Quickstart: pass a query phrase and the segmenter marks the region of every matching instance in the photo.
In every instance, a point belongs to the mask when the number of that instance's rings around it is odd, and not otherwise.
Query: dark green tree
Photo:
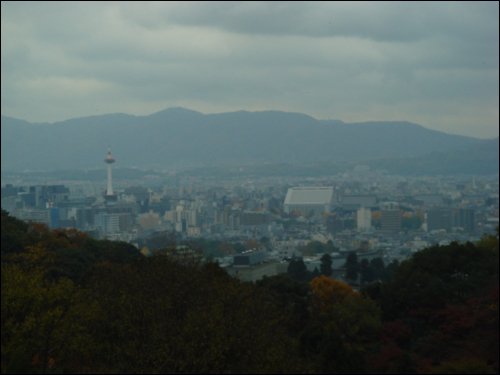
[[[301,257],[298,259],[292,259],[288,267],[288,273],[291,278],[295,280],[308,282],[311,281],[312,277],[312,272],[308,271],[306,266]]]
[[[233,249],[238,253],[241,253],[246,250],[245,246],[242,244],[238,242],[233,245]]]
[[[376,276],[376,273],[374,268],[370,262],[366,259],[362,259],[360,266],[361,280],[362,284],[369,283],[375,280]]]
[[[312,273],[312,279],[316,278],[317,277],[321,276],[321,274],[317,267],[315,267],[313,272]]]
[[[139,372],[156,373],[268,373],[280,368],[280,372],[290,372],[295,365],[291,352],[286,345],[287,310],[278,308],[269,292],[250,283],[242,283],[231,277],[215,263],[179,263],[170,254],[160,251],[147,258],[143,258],[127,266],[115,265],[105,265],[97,269],[92,281],[92,305],[96,310],[89,316],[85,326],[95,342],[94,346],[90,348],[90,362],[100,367],[94,372],[107,373],[135,373]]]
[[[382,274],[380,275],[380,279],[383,281],[389,281],[393,278],[395,271],[399,265],[399,261],[396,259],[394,260],[384,268]]]
[[[464,244],[454,242],[446,246],[434,246],[415,253],[411,259],[403,262],[396,269],[393,279],[383,285],[382,308],[385,318],[396,319],[406,316],[413,311],[418,311],[422,316],[437,309],[443,309],[447,303],[458,304],[463,304],[471,298],[485,296],[498,282],[498,252],[480,247],[468,242]]]
[[[358,278],[359,266],[357,256],[355,252],[350,252],[347,257],[346,260],[345,266],[346,270],[346,279],[352,282],[356,282]]]
[[[333,244],[332,240],[328,240],[325,246],[324,247],[324,252],[327,253],[332,253],[338,251],[338,250]]]
[[[327,276],[331,276],[333,271],[332,268],[332,260],[331,256],[327,253],[321,257],[321,262],[320,266],[321,274]]]
[[[375,273],[375,278],[377,279],[381,279],[382,273],[383,275],[385,269],[385,265],[383,259],[380,257],[379,257],[372,259],[370,262],[371,266],[372,266]]]
[[[18,252],[22,251],[25,246],[29,244],[28,231],[28,224],[14,217],[10,216],[8,212],[2,209],[1,212],[1,251],[2,255],[5,254]]]
[[[266,277],[256,282],[256,287],[264,288],[270,291],[277,306],[283,311],[290,310],[289,328],[289,332],[294,336],[298,335],[297,327],[304,327],[309,319],[310,311],[310,306],[311,288],[310,284],[292,279],[288,274],[281,274],[271,277]]]

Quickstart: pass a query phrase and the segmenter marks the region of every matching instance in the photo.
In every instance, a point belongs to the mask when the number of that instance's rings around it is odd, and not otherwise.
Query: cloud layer
[[[278,110],[303,112],[319,119],[337,118],[347,122],[374,120],[407,120],[441,131],[484,138],[498,136],[499,7],[497,2],[441,2],[423,3],[401,2],[195,2],[107,2],[85,3],[1,2],[1,106],[2,114],[37,122],[52,122],[74,117],[117,112],[143,115],[174,106],[181,106],[207,113],[240,110]]]

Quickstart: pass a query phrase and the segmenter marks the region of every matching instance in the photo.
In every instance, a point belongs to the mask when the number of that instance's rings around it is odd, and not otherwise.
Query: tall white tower
[[[107,191],[106,196],[109,197],[114,197],[112,186],[112,173],[111,164],[115,162],[115,159],[111,157],[110,147],[108,147],[108,151],[107,158],[103,161],[108,164],[108,174],[107,187]]]

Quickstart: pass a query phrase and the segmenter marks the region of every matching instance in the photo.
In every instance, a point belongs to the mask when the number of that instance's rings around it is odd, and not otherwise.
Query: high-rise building
[[[452,227],[452,209],[435,209],[433,210],[429,210],[427,214],[427,230],[431,231],[432,230],[439,230],[444,229],[450,231]]]
[[[382,216],[381,217],[381,227],[382,231],[391,232],[397,232],[401,231],[401,213],[399,207],[397,203],[385,203],[384,206],[384,210],[381,211]]]
[[[327,232],[332,234],[342,232],[345,228],[345,220],[343,219],[339,219],[336,215],[332,215],[328,217],[326,224]]]
[[[184,219],[188,226],[197,226],[197,214],[195,210],[185,210],[184,206],[179,205],[175,210],[165,211],[165,220],[174,223],[181,223]]]
[[[467,231],[474,231],[475,227],[475,213],[474,209],[469,208],[465,209],[461,208],[458,210],[458,214],[454,217],[456,218],[455,226],[460,227]]]
[[[94,219],[95,227],[99,229],[103,235],[104,234],[122,232],[129,230],[132,223],[132,216],[128,213],[110,213],[100,212],[95,215]]]
[[[371,227],[371,209],[369,208],[361,207],[357,212],[357,227],[358,231],[369,230]]]

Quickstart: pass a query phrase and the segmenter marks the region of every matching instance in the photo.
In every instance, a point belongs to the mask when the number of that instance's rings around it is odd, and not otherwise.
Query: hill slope
[[[273,111],[259,112],[237,112],[205,115],[198,112],[181,108],[172,108],[147,116],[135,116],[123,114],[114,114],[73,119],[51,124],[34,124],[4,116],[1,117],[1,169],[6,170],[84,168],[100,167],[106,153],[107,144],[111,144],[113,154],[117,161],[117,166],[184,167],[215,165],[231,165],[268,162],[273,163],[303,163],[319,161],[337,161],[360,160],[371,158],[416,156],[441,151],[448,151],[472,147],[481,141],[474,138],[447,134],[427,129],[419,125],[406,122],[372,122],[347,124],[337,120],[319,121],[304,114]]]
[[[444,175],[459,174],[495,174],[499,173],[499,138],[483,141],[473,147],[460,150],[456,150],[445,152],[433,152],[427,155],[407,158],[394,158],[368,161],[367,163],[371,168],[387,169],[390,173],[407,175],[410,174],[440,174]]]

